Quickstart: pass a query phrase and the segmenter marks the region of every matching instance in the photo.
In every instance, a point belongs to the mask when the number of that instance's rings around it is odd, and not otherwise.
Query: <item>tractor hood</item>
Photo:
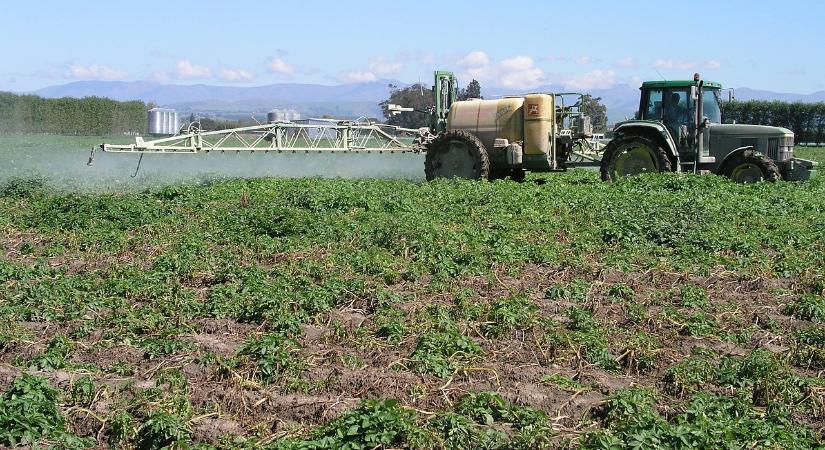
[[[727,137],[757,138],[764,137],[770,137],[793,136],[793,132],[787,128],[758,125],[736,124],[712,124],[708,128],[712,136]]]

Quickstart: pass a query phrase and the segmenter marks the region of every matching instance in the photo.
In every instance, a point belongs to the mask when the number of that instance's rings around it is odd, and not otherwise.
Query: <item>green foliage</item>
[[[557,373],[555,374],[546,375],[541,378],[541,382],[547,384],[551,385],[564,390],[573,391],[585,391],[590,390],[590,387],[583,384],[569,377]]]
[[[298,376],[308,368],[306,361],[298,353],[298,344],[294,340],[287,338],[280,334],[271,333],[262,336],[253,338],[245,343],[238,351],[238,356],[246,356],[256,363],[255,377],[267,383],[274,382],[290,376]]]
[[[568,327],[571,331],[562,337],[588,362],[609,371],[617,371],[620,367],[620,363],[610,351],[608,339],[608,329],[596,319],[590,311],[579,307],[572,307],[567,310],[569,320]]]
[[[788,128],[794,132],[796,142],[814,142],[818,144],[825,141],[825,102],[813,103],[752,100],[750,101],[733,101],[723,103],[722,113],[725,123],[735,123],[776,126]]]
[[[142,133],[146,131],[148,106],[140,101],[121,102],[101,97],[85,97],[80,99],[68,97],[50,99],[32,95],[20,95],[0,91],[0,132],[61,134],[68,135],[95,135],[133,133]]]
[[[783,311],[786,314],[791,315],[798,319],[819,322],[825,322],[825,296],[810,294],[805,294],[785,307]]]
[[[28,364],[29,368],[37,370],[53,370],[66,368],[69,364],[69,358],[75,344],[64,336],[57,336],[48,342],[46,349],[41,353],[32,358]]]
[[[795,346],[793,351],[795,362],[799,365],[808,368],[816,368],[820,369],[825,368],[825,327],[821,326],[813,326],[796,332],[793,337]]]
[[[419,128],[429,126],[429,116],[426,112],[435,106],[435,101],[432,89],[420,83],[416,83],[407,87],[401,88],[395,85],[389,85],[390,95],[388,99],[380,103],[387,124],[410,128]],[[400,105],[404,107],[413,108],[418,111],[405,112],[401,114],[394,115],[390,114],[388,106],[391,104]]]
[[[65,429],[65,420],[57,409],[58,391],[52,387],[45,378],[24,374],[15,379],[0,399],[0,443],[11,446],[22,444],[35,444],[42,438],[46,438],[63,433]]]
[[[403,339],[409,331],[408,327],[405,322],[403,312],[392,309],[386,309],[377,314],[376,321],[378,325],[376,335],[385,339],[392,345],[398,345]]]
[[[347,412],[314,432],[311,440],[282,443],[276,448],[315,449],[339,449],[366,450],[388,446],[396,446],[405,441],[415,426],[417,414],[411,410],[402,407],[395,401],[390,400],[382,401],[376,401],[368,400],[363,402],[359,408]]]
[[[46,191],[45,180],[41,177],[29,177],[25,178],[21,177],[13,177],[3,183],[0,183],[0,197],[19,198],[27,198],[39,193]]]
[[[700,286],[689,284],[685,284],[680,287],[679,292],[679,305],[684,307],[703,308],[709,305],[709,301],[707,291]]]
[[[509,332],[516,329],[521,330],[527,329],[537,323],[538,319],[536,315],[538,308],[527,296],[523,294],[500,299],[494,302],[491,306],[487,316],[487,320],[482,322],[480,328],[482,333],[487,337],[500,337]]]
[[[182,445],[186,444],[190,437],[191,431],[186,424],[181,421],[177,416],[161,411],[156,411],[149,414],[147,419],[140,428],[137,433],[138,438],[137,447],[140,450],[152,450],[164,448],[173,444]],[[124,430],[121,429],[117,432],[123,434]]]
[[[71,388],[71,400],[73,404],[80,406],[89,406],[92,402],[96,393],[96,389],[91,377],[86,375],[74,381]]]
[[[476,342],[460,333],[457,329],[452,328],[445,331],[433,331],[422,334],[417,341],[416,347],[410,359],[416,369],[422,373],[432,374],[442,378],[447,378],[453,375],[457,368],[456,362],[465,361],[474,356],[482,354],[483,350]]]
[[[699,391],[704,385],[713,381],[715,374],[715,363],[706,355],[700,354],[692,355],[667,370],[665,374],[664,380],[666,384],[666,390],[673,395],[683,396],[689,394]]]
[[[594,97],[590,94],[583,94],[579,111],[591,117],[591,121],[594,133],[603,133],[607,131],[607,109],[600,97]]]
[[[584,418],[581,428],[606,430],[597,437],[621,447],[655,438],[674,448],[681,427],[700,436],[705,426],[685,411],[690,405],[711,414],[732,437],[729,447],[740,448],[748,432],[772,436],[779,424],[806,444],[801,428],[821,421],[822,387],[812,375],[823,368],[821,302],[825,247],[821,238],[825,181],[740,186],[716,177],[650,175],[604,185],[595,173],[577,170],[542,178],[543,183],[477,183],[454,180],[420,183],[397,180],[298,179],[232,180],[119,194],[73,194],[15,180],[0,198],[0,356],[26,370],[71,371],[92,357],[101,367],[85,366],[93,377],[127,377],[124,388],[107,388],[105,416],[93,403],[95,384],[77,374],[66,388],[66,416],[87,433],[95,419],[78,411],[85,406],[106,420],[103,436],[113,448],[155,447],[194,437],[192,419],[227,406],[227,397],[203,395],[210,383],[185,384],[191,367],[244,394],[266,382],[268,391],[378,398],[387,386],[351,395],[335,377],[337,370],[375,364],[445,378],[454,377],[445,393],[451,398],[471,383],[513,380],[513,370],[500,364],[539,364],[550,375],[540,380],[557,396],[610,388],[589,383],[603,369],[663,391],[650,397],[627,398],[610,420]],[[455,407],[433,408],[441,393],[426,378],[389,396],[434,413],[412,414],[399,437],[363,438],[379,432],[380,424],[354,432],[351,442],[387,440],[387,447],[432,448],[478,446],[505,448],[554,448],[571,434],[555,435],[543,412],[504,401],[521,395],[503,382],[501,394],[479,393],[455,401]],[[220,444],[227,448],[257,448],[258,440],[279,432],[297,438],[277,443],[278,448],[334,448],[345,441],[346,428],[327,429],[315,415],[300,426],[247,428]],[[672,366],[661,380],[643,376],[696,342],[734,341],[749,350],[773,338],[790,351],[777,355],[759,352],[737,356],[698,352]],[[334,330],[312,346],[340,346],[329,359],[316,360],[333,374],[319,381],[306,379],[308,350],[298,347],[308,324]],[[210,354],[210,342],[186,336],[228,333],[248,340],[235,357]],[[754,290],[753,302],[731,303],[721,286],[732,280],[766,280],[746,285]],[[692,403],[702,392],[729,395],[733,403]],[[712,276],[714,302],[699,282],[685,282],[670,290],[672,280],[695,280]],[[366,316],[361,326],[336,318],[338,308]],[[778,302],[787,302],[787,318],[764,322]],[[44,443],[71,446],[73,435],[51,433]],[[626,424],[628,416],[644,418],[649,426]],[[540,376],[531,368],[522,375],[531,383]],[[350,417],[352,424],[371,414],[368,409]],[[306,447],[317,439],[328,439],[329,446]],[[766,430],[755,422],[763,413]],[[788,286],[778,294],[769,286]],[[237,421],[248,424],[242,411]]]
[[[787,415],[775,414],[761,415],[740,399],[702,393],[695,396],[679,408],[678,412],[665,419],[654,409],[656,398],[646,391],[634,389],[619,391],[608,399],[603,412],[606,429],[589,433],[579,441],[582,449],[655,448],[703,449],[714,448],[735,448],[808,449],[821,445],[821,441],[810,430],[795,424]]]
[[[153,359],[178,353],[192,350],[195,346],[190,342],[166,338],[150,338],[142,341],[140,345],[148,359]]]
[[[483,99],[483,96],[481,94],[481,88],[480,84],[477,80],[473,79],[467,86],[466,88],[459,89],[457,97],[457,100],[461,101],[471,99]]]

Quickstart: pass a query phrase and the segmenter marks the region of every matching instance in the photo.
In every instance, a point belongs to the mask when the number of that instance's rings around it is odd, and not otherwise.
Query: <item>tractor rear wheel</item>
[[[483,144],[473,134],[460,130],[446,132],[438,136],[426,145],[425,170],[426,179],[430,181],[439,178],[487,179],[490,174],[490,164],[488,154]]]
[[[774,162],[764,155],[753,150],[746,150],[731,158],[725,163],[720,170],[721,174],[730,178],[734,181],[738,183],[748,184],[763,181],[776,181],[781,180],[781,175],[778,168]]]
[[[611,141],[605,148],[600,166],[602,181],[614,181],[621,177],[638,175],[645,173],[667,172],[671,171],[671,162],[665,150],[656,142],[646,137],[630,135],[619,137]]]

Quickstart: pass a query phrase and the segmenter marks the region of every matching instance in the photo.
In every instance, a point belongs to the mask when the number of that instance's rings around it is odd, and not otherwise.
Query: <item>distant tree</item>
[[[481,88],[480,84],[477,80],[473,79],[464,89],[460,89],[458,93],[458,100],[465,100],[473,98],[483,99],[483,96],[481,94]]]
[[[431,110],[435,104],[434,97],[431,89],[426,87],[422,83],[417,83],[404,88],[389,84],[390,94],[388,99],[383,101],[379,104],[383,112],[387,124],[399,126],[407,128],[419,128],[429,126],[430,115],[426,112]],[[391,115],[388,108],[389,104],[394,104],[409,108],[413,108],[417,111],[405,112],[395,115]]]
[[[101,97],[69,98],[48,99],[31,95],[20,95],[9,93],[0,93],[0,132],[39,133],[77,135],[95,135],[128,133],[132,134],[146,132],[147,104],[138,101],[120,102]]]
[[[593,127],[593,131],[597,133],[603,133],[607,131],[607,109],[605,105],[601,103],[601,97],[593,97],[589,94],[584,94],[582,98],[582,102],[580,106],[580,111],[591,117],[591,122]]]

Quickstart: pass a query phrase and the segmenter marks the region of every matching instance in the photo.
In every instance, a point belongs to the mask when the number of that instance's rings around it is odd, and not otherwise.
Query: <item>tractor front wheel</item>
[[[778,168],[774,162],[764,155],[753,150],[745,150],[728,160],[720,170],[721,174],[730,178],[737,183],[749,184],[764,181],[776,181],[781,180],[781,175]]]
[[[490,164],[488,154],[483,144],[472,134],[465,131],[457,130],[442,133],[426,145],[425,170],[426,179],[430,181],[439,178],[487,179],[490,174]]]
[[[671,171],[671,162],[665,150],[656,142],[644,136],[631,136],[618,137],[611,141],[605,148],[600,166],[602,181],[614,181],[621,177],[639,175],[645,173],[667,172]]]

